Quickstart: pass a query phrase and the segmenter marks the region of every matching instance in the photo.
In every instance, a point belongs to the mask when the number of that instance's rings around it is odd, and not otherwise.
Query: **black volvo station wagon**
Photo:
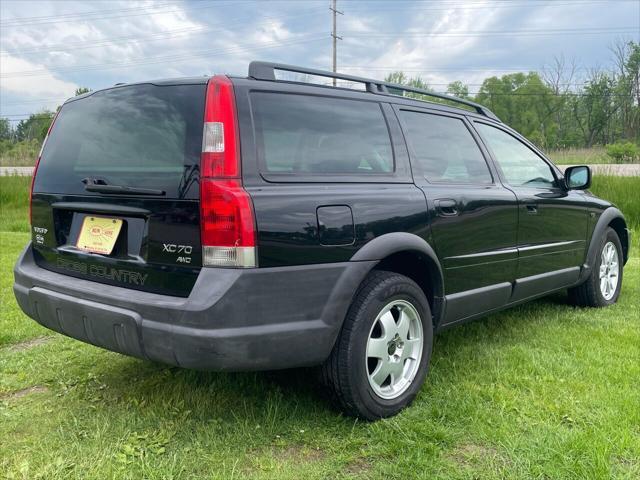
[[[488,109],[472,102],[375,80],[266,62],[252,62],[247,78],[221,75],[121,85],[72,98],[61,107],[42,148],[32,186],[31,207],[32,240],[15,265],[15,296],[25,313],[48,328],[89,343],[124,354],[188,368],[222,370],[262,370],[318,365],[322,382],[343,411],[369,420],[393,415],[413,400],[428,372],[434,332],[565,288],[578,306],[604,307],[617,301],[630,245],[629,232],[621,211],[588,191],[591,175],[587,166],[571,167],[563,174],[531,143],[504,124]],[[348,81],[361,89],[335,87],[282,79],[283,74]]]

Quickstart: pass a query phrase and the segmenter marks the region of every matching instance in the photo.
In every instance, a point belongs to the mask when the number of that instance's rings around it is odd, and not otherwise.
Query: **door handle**
[[[538,209],[536,204],[527,204],[526,207],[527,213],[530,214],[536,214],[538,213]]]
[[[437,214],[444,217],[457,216],[459,213],[457,206],[457,201],[450,199],[439,199],[434,201],[435,205]]]

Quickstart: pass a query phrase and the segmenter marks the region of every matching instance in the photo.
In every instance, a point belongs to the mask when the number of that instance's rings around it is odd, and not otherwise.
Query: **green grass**
[[[557,165],[598,164],[635,163],[632,161],[620,161],[608,155],[605,147],[597,146],[589,148],[574,148],[554,150],[550,150],[546,152],[547,156]]]
[[[640,477],[640,263],[637,248],[626,269],[623,291],[618,305],[605,309],[579,309],[567,306],[562,293],[444,332],[436,338],[430,374],[413,406],[392,419],[369,424],[340,416],[318,396],[309,371],[231,374],[188,371],[121,356],[47,331],[21,313],[11,292],[13,263],[29,237],[25,230],[19,231],[20,216],[27,217],[25,179],[0,178],[3,205],[0,227],[0,292],[2,304],[0,327],[0,477],[25,479],[114,478],[122,479],[217,478],[386,478],[497,479],[501,478],[598,479],[634,479]],[[637,186],[599,179],[595,187],[638,214]]]
[[[25,141],[12,144],[10,150],[5,142],[5,150],[3,151],[1,143],[0,145],[0,166],[34,166],[42,143],[37,140],[32,140],[30,141]]]
[[[605,164],[616,163],[612,157],[608,156],[604,147],[593,147],[591,148],[573,148],[558,150],[549,150],[546,153],[551,160],[558,165],[591,164]]]
[[[607,164],[616,163],[616,160],[607,155],[605,148],[600,146],[588,148],[573,148],[550,150],[545,153],[558,165],[585,164]],[[0,155],[0,166],[34,166],[40,147],[40,143],[36,142],[30,144],[26,144],[17,151]]]
[[[16,232],[29,232],[28,206],[31,177],[23,176],[8,176],[6,177],[0,177],[0,227],[3,231]]]
[[[619,177],[613,176],[595,175],[593,179],[591,191],[596,195],[612,202],[622,211],[630,227],[634,230],[635,236],[640,235],[640,177]]]

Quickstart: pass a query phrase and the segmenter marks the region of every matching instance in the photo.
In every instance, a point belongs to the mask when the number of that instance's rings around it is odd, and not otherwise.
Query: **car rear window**
[[[197,179],[202,139],[205,90],[206,84],[174,85],[162,85],[143,84],[115,88],[97,92],[86,97],[65,103],[62,108],[43,151],[34,186],[35,192],[90,194],[84,190],[83,178],[101,179],[108,184],[164,190],[169,198],[193,198],[198,196]]]
[[[387,174],[394,172],[393,155],[389,133],[381,107],[379,103],[303,95],[254,92],[251,99],[260,161],[264,171],[276,174],[323,175],[364,175]]]

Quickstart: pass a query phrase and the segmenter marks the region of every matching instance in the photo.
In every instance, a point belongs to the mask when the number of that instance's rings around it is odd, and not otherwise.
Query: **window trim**
[[[472,121],[474,129],[490,155],[500,179],[504,185],[510,188],[518,189],[522,188],[527,189],[552,190],[556,191],[562,189],[561,186],[563,175],[555,165],[526,138],[505,125],[475,119]],[[488,144],[475,124],[481,124],[498,129],[517,140],[530,150],[548,166],[555,180],[555,184],[549,187],[545,187],[537,185],[513,185],[509,183],[496,157],[494,152]]]
[[[394,109],[402,130],[414,175],[417,173],[424,181],[431,185],[443,186],[450,185],[456,186],[481,187],[490,187],[496,185],[496,176],[486,149],[475,129],[470,125],[466,115],[457,115],[453,113],[401,104],[395,104]],[[424,114],[451,118],[460,120],[467,130],[475,143],[484,161],[492,181],[488,183],[444,181],[433,181],[426,176],[420,163],[407,136],[407,128],[406,124],[402,119],[401,111],[406,111]]]
[[[393,132],[393,120],[386,106],[388,104],[377,99],[363,99],[347,98],[343,96],[320,93],[298,92],[253,88],[248,91],[248,97],[258,173],[263,180],[270,183],[412,183],[411,172],[402,160],[402,156],[398,149],[402,148]],[[394,170],[389,173],[350,174],[295,172],[268,172],[265,162],[263,140],[256,127],[255,113],[253,105],[253,97],[255,93],[261,94],[263,93],[296,96],[313,97],[351,102],[365,102],[378,105],[387,130],[391,151]]]

